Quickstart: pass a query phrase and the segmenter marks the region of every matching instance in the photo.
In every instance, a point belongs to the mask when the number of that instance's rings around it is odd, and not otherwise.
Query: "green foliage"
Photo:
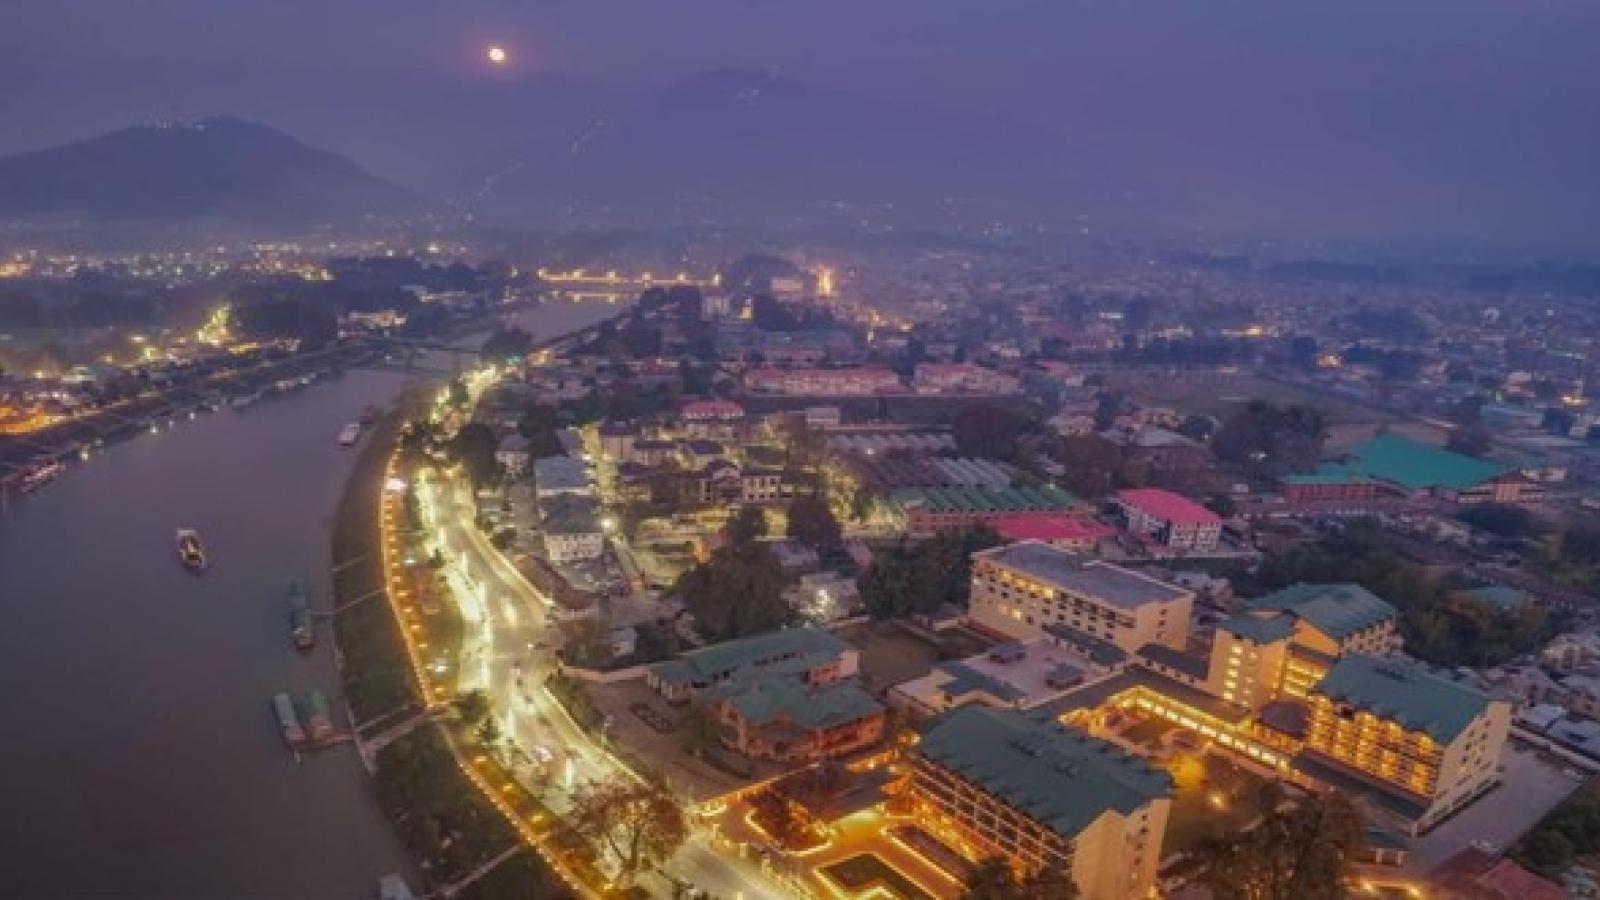
[[[1262,400],[1254,400],[1227,418],[1213,440],[1212,447],[1218,459],[1235,465],[1250,473],[1264,477],[1274,477],[1291,472],[1309,470],[1318,462],[1326,435],[1326,422],[1322,411],[1299,405],[1281,406]]]
[[[526,356],[532,348],[532,336],[527,331],[515,326],[497,328],[483,344],[481,351],[484,356],[499,359],[516,359]]]
[[[726,524],[725,531],[731,545],[736,548],[746,547],[767,534],[769,526],[764,512],[761,508],[753,506],[745,506],[736,511]]]
[[[624,885],[668,858],[681,846],[688,836],[689,824],[687,817],[675,798],[662,784],[619,779],[613,781],[589,783],[574,790],[570,823],[575,831],[613,859],[619,867],[619,880]]]
[[[564,448],[556,434],[561,426],[557,409],[546,405],[533,405],[526,410],[517,425],[518,433],[529,441],[529,452],[533,460],[564,453]]]
[[[1493,441],[1491,432],[1482,424],[1474,423],[1456,428],[1450,433],[1446,443],[1446,449],[1458,453],[1475,457],[1483,457],[1491,450]]]
[[[1365,847],[1365,827],[1359,812],[1345,795],[1335,792],[1298,803],[1286,810],[1273,801],[1263,804],[1268,810],[1260,823],[1247,832],[1211,838],[1197,846],[1192,856],[1199,865],[1198,882],[1209,889],[1216,900],[1263,900],[1281,898],[1301,900],[1337,900],[1346,896],[1350,864]]]
[[[858,584],[864,604],[875,618],[888,618],[935,612],[943,604],[965,606],[970,588],[971,554],[998,545],[1001,538],[990,528],[980,527],[958,532],[946,532],[919,543],[904,541],[875,552],[872,565],[858,577]]]
[[[1380,527],[1370,522],[1359,521],[1350,523],[1340,535],[1317,544],[1301,545],[1266,559],[1256,574],[1254,586],[1241,581],[1239,586],[1247,593],[1267,592],[1298,582],[1323,583],[1356,582],[1399,608],[1400,626],[1409,653],[1438,666],[1493,665],[1534,648],[1545,632],[1546,616],[1543,609],[1529,604],[1515,610],[1501,610],[1455,597],[1445,587],[1433,582],[1421,568],[1404,560],[1385,539]]]
[[[1525,835],[1512,855],[1533,870],[1552,876],[1559,874],[1575,857],[1600,852],[1600,795],[1592,786],[1581,791],[1554,810]]]
[[[992,857],[981,862],[972,869],[959,900],[1075,900],[1079,891],[1067,870],[1055,867],[1046,868],[1030,876],[1019,878],[1004,858]]]
[[[842,540],[842,529],[825,500],[819,497],[799,497],[790,502],[787,511],[787,536],[819,551],[829,550],[838,546]]]
[[[1517,506],[1491,503],[1469,506],[1458,515],[1459,519],[1472,527],[1498,536],[1512,538],[1529,537],[1539,532],[1539,523],[1527,509]]]
[[[1019,414],[1005,407],[983,404],[965,407],[957,413],[952,423],[952,433],[958,450],[962,455],[1015,461],[1019,455],[1018,441],[1030,428],[1030,422]]]
[[[480,486],[493,481],[499,474],[500,467],[495,455],[499,440],[491,427],[481,423],[469,423],[461,428],[452,440],[450,447],[452,455],[464,468],[474,485]]]
[[[777,559],[767,547],[757,544],[744,544],[720,548],[704,563],[682,574],[674,586],[673,593],[683,598],[688,609],[694,616],[701,633],[711,641],[723,641],[772,630],[790,621],[792,612],[781,594],[784,586],[784,575]]]
[[[490,711],[490,703],[488,695],[484,690],[479,689],[470,691],[460,696],[456,701],[456,705],[464,722],[470,725],[475,725],[484,720]]]

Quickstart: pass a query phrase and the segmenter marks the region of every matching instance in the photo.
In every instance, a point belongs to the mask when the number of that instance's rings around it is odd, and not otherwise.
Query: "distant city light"
[[[497,46],[491,46],[486,50],[486,55],[489,61],[496,65],[502,65],[509,61],[509,54],[503,47]]]

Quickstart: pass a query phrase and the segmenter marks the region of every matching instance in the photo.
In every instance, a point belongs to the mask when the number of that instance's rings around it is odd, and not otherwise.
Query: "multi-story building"
[[[706,647],[651,667],[646,681],[669,701],[701,703],[722,726],[722,743],[750,757],[796,762],[849,754],[878,742],[885,733],[887,710],[860,687],[858,680],[858,652],[826,631],[804,627],[776,631]]]
[[[1060,624],[1110,643],[1130,653],[1150,643],[1182,650],[1186,645],[1194,596],[1193,592],[1103,561],[1088,559],[1037,541],[1025,541],[974,554],[969,616],[972,622],[995,632],[1026,640],[1045,636],[1052,625]]]
[[[507,476],[513,479],[520,477],[527,469],[531,458],[528,440],[520,434],[512,433],[501,438],[495,453],[495,458],[505,470]]]
[[[566,563],[597,559],[604,553],[604,534],[596,514],[596,504],[592,498],[576,494],[559,494],[539,502],[542,514],[541,529],[547,557],[552,563]]]
[[[910,752],[909,777],[901,788],[921,827],[971,862],[999,856],[1023,874],[1049,869],[1069,873],[1085,900],[1128,900],[1152,896],[1169,809],[1172,784],[1169,776],[1121,749],[1077,729],[1017,711],[969,705],[932,720]]]
[[[904,386],[898,374],[888,369],[869,367],[843,367],[839,368],[799,368],[793,369],[757,368],[744,373],[744,385],[747,390],[759,393],[774,393],[795,396],[861,396],[902,391]]]
[[[533,475],[538,497],[543,499],[565,494],[587,495],[593,493],[594,486],[584,461],[565,455],[540,458],[533,463]]]
[[[1018,379],[1006,373],[976,365],[961,363],[920,363],[915,368],[912,385],[918,393],[946,393],[1013,394],[1020,388]]]
[[[1491,698],[1465,683],[1446,678],[1408,661],[1351,654],[1341,657],[1309,693],[1311,713],[1304,752],[1296,765],[1320,779],[1337,783],[1339,774],[1379,785],[1391,795],[1411,802],[1410,815],[1419,830],[1429,827],[1485,793],[1498,782],[1501,756],[1511,721],[1510,702]]]
[[[1130,532],[1151,537],[1165,547],[1178,552],[1204,553],[1216,550],[1221,534],[1221,518],[1210,510],[1176,493],[1156,488],[1144,488],[1119,491],[1116,500],[1123,512]]]

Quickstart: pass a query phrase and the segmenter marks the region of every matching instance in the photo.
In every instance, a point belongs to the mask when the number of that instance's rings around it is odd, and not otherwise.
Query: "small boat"
[[[306,735],[301,725],[292,700],[287,692],[278,692],[272,699],[272,706],[286,744],[292,748],[298,748],[306,743]]]
[[[21,477],[21,489],[25,492],[31,492],[40,488],[52,481],[62,473],[65,467],[58,461],[50,460],[34,466],[23,473]]]
[[[320,743],[329,740],[333,735],[334,728],[328,702],[320,690],[313,689],[307,694],[306,717],[310,741]]]
[[[288,599],[290,614],[291,634],[296,648],[305,651],[311,650],[315,642],[315,629],[306,593],[299,582],[294,582],[289,586]]]
[[[205,570],[208,565],[208,560],[198,533],[195,529],[183,528],[177,531],[176,536],[177,550],[180,560],[184,566],[192,571],[199,572]]]
[[[359,423],[348,423],[340,431],[338,440],[341,447],[350,447],[357,443],[361,434],[361,427]]]

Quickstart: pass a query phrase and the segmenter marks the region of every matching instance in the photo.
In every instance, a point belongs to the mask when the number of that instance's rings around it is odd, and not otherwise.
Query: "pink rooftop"
[[[1176,493],[1156,488],[1143,488],[1119,491],[1117,497],[1122,504],[1135,507],[1152,516],[1175,524],[1196,525],[1220,522],[1220,517],[1208,509]]]

